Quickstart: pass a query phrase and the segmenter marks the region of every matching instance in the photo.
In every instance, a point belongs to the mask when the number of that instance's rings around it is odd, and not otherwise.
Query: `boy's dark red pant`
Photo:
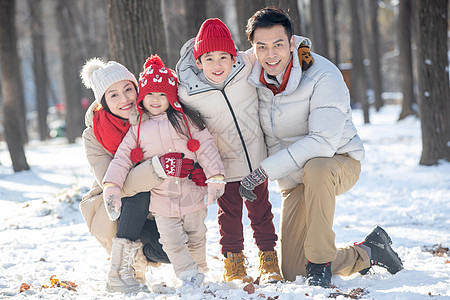
[[[272,251],[276,245],[277,237],[275,233],[275,228],[273,222],[273,215],[271,211],[272,206],[268,199],[269,194],[268,189],[268,181],[254,188],[254,192],[258,198],[253,202],[243,200],[239,193],[240,182],[228,182],[225,187],[225,192],[217,201],[219,207],[218,214],[219,231],[221,236],[220,241],[222,254],[229,252],[236,253],[241,252],[244,248],[244,242],[242,218],[243,212],[243,202],[245,203],[250,221],[250,225],[254,232],[253,236],[260,251]]]

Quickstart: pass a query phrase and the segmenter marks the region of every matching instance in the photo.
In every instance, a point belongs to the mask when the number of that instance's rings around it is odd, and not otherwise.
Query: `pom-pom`
[[[189,139],[187,143],[187,147],[190,151],[194,152],[198,150],[200,146],[200,142],[198,140],[194,139]]]
[[[160,57],[157,55],[151,55],[145,62],[143,67],[146,69],[150,66],[154,65],[155,67],[160,68],[164,67],[164,64]]]
[[[99,69],[105,67],[106,64],[101,59],[97,58],[93,58],[89,60],[88,60],[81,70],[80,75],[82,79],[82,81],[86,88],[92,88],[91,81],[91,77],[94,72]]]
[[[137,148],[132,149],[131,154],[130,152],[130,157],[133,163],[137,163],[141,161],[143,158],[143,153],[142,148],[137,147]]]

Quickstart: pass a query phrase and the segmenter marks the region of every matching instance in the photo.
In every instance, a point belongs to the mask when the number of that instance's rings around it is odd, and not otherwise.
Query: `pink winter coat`
[[[224,167],[213,138],[206,128],[200,131],[191,123],[189,124],[192,137],[200,141],[200,149],[193,153],[187,149],[187,137],[178,133],[168,120],[166,113],[163,114],[149,118],[149,114],[144,114],[140,130],[140,145],[144,154],[143,161],[151,159],[156,155],[161,156],[170,152],[180,152],[185,154],[185,158],[190,158],[199,163],[203,168],[207,178],[219,174],[225,175]],[[168,217],[182,216],[205,207],[204,200],[206,193],[206,187],[197,186],[191,179],[169,176],[161,184],[151,190],[150,211],[156,214]],[[107,170],[103,182],[112,182],[121,187],[127,176],[129,171],[134,165],[130,158],[130,151],[136,147],[136,141],[138,125],[133,125],[125,136]]]

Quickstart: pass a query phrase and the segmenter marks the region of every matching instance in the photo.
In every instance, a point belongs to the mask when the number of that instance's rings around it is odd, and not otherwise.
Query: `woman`
[[[90,190],[83,198],[80,204],[80,210],[91,234],[93,234],[110,255],[112,251],[119,251],[123,253],[121,261],[111,263],[117,266],[111,269],[108,275],[108,287],[114,291],[122,291],[128,285],[119,279],[127,273],[130,281],[137,280],[141,282],[145,281],[145,270],[148,264],[158,266],[160,262],[168,263],[169,261],[158,240],[159,236],[154,220],[146,220],[144,224],[136,224],[142,228],[140,236],[129,236],[128,225],[115,221],[111,221],[105,208],[102,195],[103,189],[101,182],[119,144],[130,126],[128,120],[131,108],[135,105],[137,97],[137,81],[133,74],[122,65],[112,61],[107,63],[95,58],[86,62],[81,72],[81,76],[86,87],[93,90],[96,101],[89,107],[85,117],[86,128],[82,136],[87,158],[95,180]],[[149,191],[164,180],[155,173],[151,160],[141,162],[131,170],[122,189],[123,205],[133,205],[133,212],[148,215]],[[170,159],[175,168],[183,170],[177,177],[187,176],[194,167],[191,159]],[[170,153],[161,157],[162,162],[166,158],[182,156],[178,153]],[[125,237],[133,242],[127,243],[122,243]],[[159,170],[165,170],[162,165],[158,165]]]

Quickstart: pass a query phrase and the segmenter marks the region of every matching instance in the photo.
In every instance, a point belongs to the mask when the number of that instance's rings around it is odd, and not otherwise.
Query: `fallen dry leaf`
[[[249,294],[253,294],[255,292],[255,288],[253,284],[251,283],[247,284],[243,289],[245,291]]]

